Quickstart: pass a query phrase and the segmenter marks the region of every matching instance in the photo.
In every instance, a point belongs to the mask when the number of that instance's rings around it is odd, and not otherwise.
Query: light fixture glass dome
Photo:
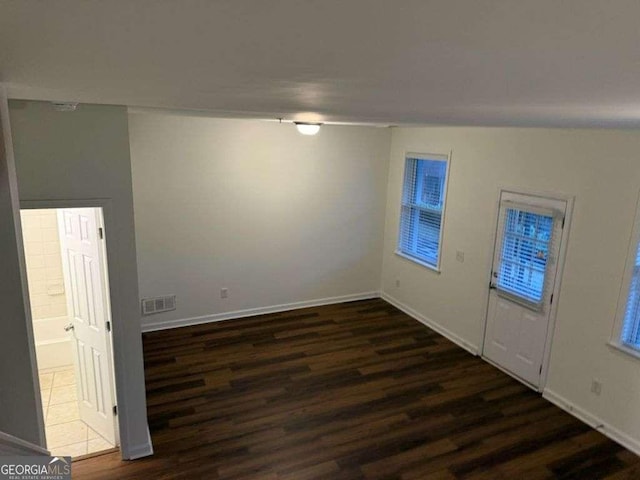
[[[299,133],[306,135],[315,135],[319,132],[321,124],[317,123],[294,122]]]

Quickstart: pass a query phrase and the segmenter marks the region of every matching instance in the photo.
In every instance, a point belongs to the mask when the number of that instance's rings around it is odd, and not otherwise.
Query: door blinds
[[[507,201],[501,203],[498,231],[500,236],[494,266],[492,286],[501,295],[534,310],[542,310],[544,303],[550,294],[548,276],[549,267],[554,264],[561,225],[559,221],[561,214],[554,210]]]

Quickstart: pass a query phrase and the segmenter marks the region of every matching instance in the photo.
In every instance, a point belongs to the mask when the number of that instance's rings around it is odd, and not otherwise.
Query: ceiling
[[[386,124],[429,124],[640,127],[640,3],[636,0],[161,0],[57,0],[0,0],[0,77],[12,98],[60,100],[208,111],[215,115]]]

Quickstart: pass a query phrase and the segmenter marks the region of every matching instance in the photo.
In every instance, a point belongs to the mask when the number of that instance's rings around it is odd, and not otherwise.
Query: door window
[[[549,258],[549,253],[554,231],[554,218],[552,213],[546,214],[515,208],[503,208],[501,247],[499,251],[498,267],[494,274],[495,281],[494,285],[498,291],[524,303],[528,306],[535,308],[540,308],[543,302]]]

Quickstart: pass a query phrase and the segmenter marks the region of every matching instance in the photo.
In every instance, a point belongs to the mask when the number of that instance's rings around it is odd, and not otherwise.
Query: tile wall
[[[67,312],[57,221],[57,215],[55,209],[45,209],[41,210],[21,210],[23,234],[25,243],[25,253],[28,281],[33,319],[35,320],[66,316]]]

